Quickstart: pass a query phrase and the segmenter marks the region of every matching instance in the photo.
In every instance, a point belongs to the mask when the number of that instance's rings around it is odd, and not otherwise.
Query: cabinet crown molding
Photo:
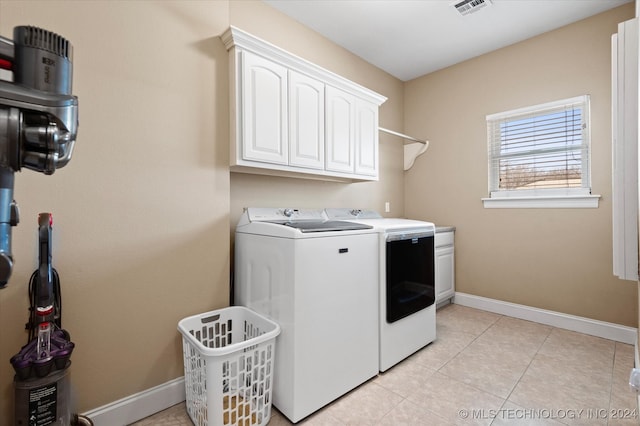
[[[277,62],[288,68],[305,74],[369,101],[379,106],[383,104],[388,98],[362,86],[293,54],[266,41],[252,35],[234,26],[230,26],[220,37],[228,52],[233,48],[249,51]]]

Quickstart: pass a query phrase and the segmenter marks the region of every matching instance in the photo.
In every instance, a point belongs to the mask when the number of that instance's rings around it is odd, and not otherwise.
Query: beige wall
[[[633,5],[629,4],[603,14],[408,82],[405,87],[405,130],[410,134],[425,134],[431,141],[431,147],[405,176],[405,210],[408,216],[456,226],[456,283],[457,291],[635,327],[639,326],[636,283],[615,279],[612,273],[611,184],[610,36],[617,31],[617,23],[634,17]],[[603,195],[598,209],[483,209],[481,198],[487,196],[487,148],[485,115],[583,94],[591,94],[592,174],[593,193]]]
[[[73,161],[50,177],[26,170],[16,176],[15,196],[21,208],[21,223],[13,232],[15,270],[8,287],[0,293],[0,425],[13,424],[12,370],[8,360],[26,343],[27,285],[31,272],[36,268],[37,214],[42,211],[54,212],[54,265],[62,278],[63,324],[76,344],[71,367],[73,390],[79,412],[91,409],[168,381],[183,374],[181,344],[176,328],[180,318],[228,305],[229,255],[229,214],[227,53],[218,37],[228,26],[227,2],[185,2],[39,1],[21,2],[0,0],[0,35],[11,37],[14,25],[34,24],[68,37],[75,48],[73,92],[79,97],[79,134]]]

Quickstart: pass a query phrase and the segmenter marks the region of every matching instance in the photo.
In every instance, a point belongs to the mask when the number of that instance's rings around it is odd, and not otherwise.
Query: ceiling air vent
[[[463,0],[463,1],[455,3],[455,7],[458,12],[462,15],[467,15],[476,12],[485,7],[491,5],[491,0]]]

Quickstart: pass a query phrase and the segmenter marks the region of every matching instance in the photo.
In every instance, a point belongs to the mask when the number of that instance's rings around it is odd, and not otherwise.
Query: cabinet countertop
[[[438,233],[451,232],[455,232],[455,227],[453,226],[436,226],[436,228],[435,232]]]

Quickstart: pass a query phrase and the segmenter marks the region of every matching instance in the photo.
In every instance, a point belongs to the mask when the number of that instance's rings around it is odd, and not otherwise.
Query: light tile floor
[[[636,394],[629,389],[628,380],[634,361],[633,346],[453,304],[437,310],[437,340],[386,372],[381,374],[299,423],[310,426],[373,425],[400,426],[479,425],[639,425]],[[136,426],[179,426],[191,424],[183,403],[135,423]],[[275,408],[269,426],[292,425]]]

